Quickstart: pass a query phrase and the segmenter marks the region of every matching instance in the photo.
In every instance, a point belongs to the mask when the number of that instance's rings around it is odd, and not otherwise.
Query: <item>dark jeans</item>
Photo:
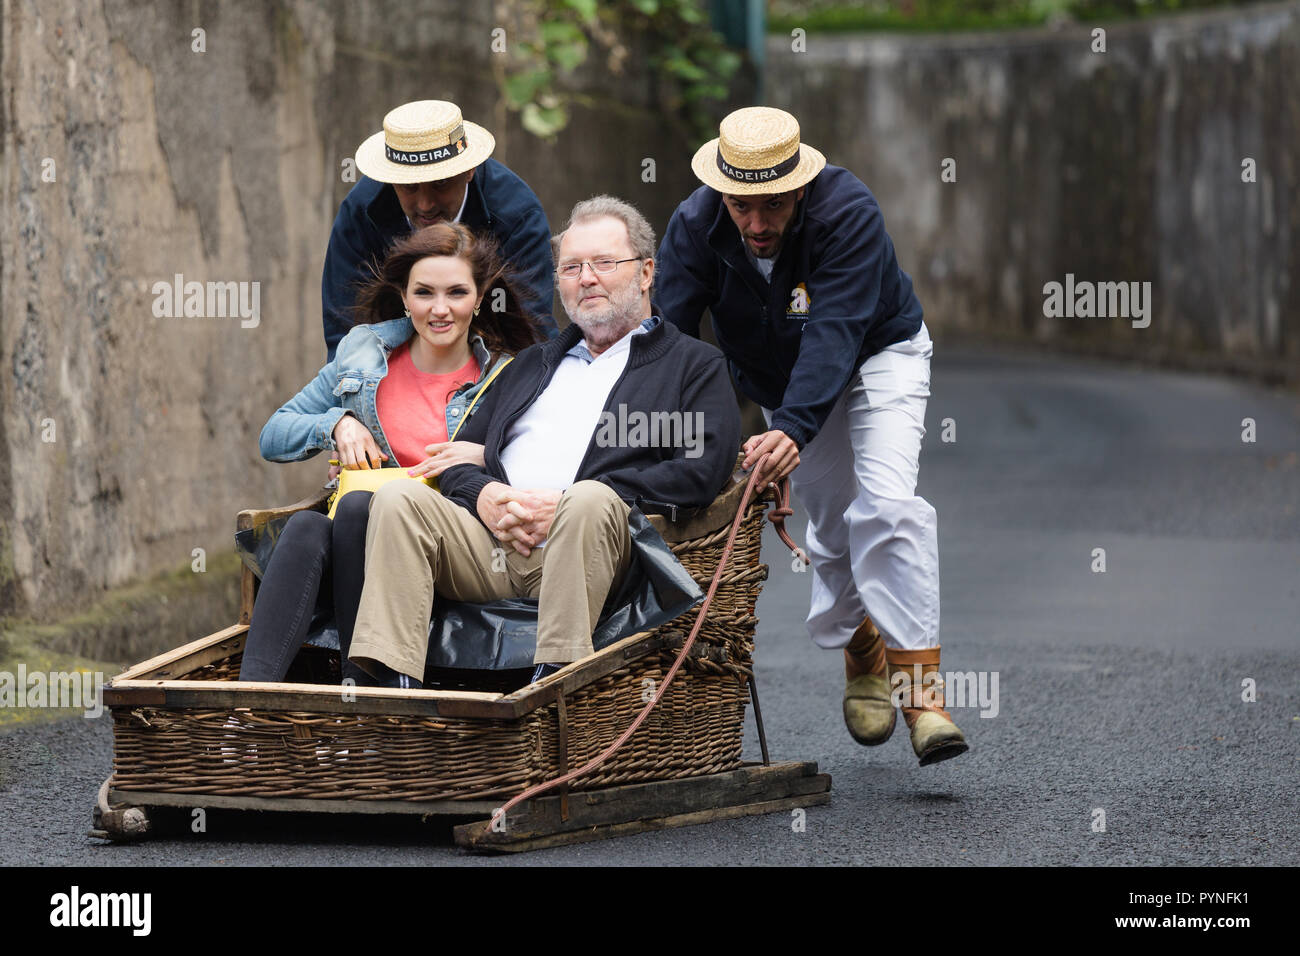
[[[366,533],[372,492],[355,491],[342,498],[333,521],[320,512],[296,512],[284,527],[260,586],[243,655],[239,677],[240,681],[279,682],[284,678],[297,651],[307,638],[317,601],[332,602],[340,641],[344,677],[357,676],[356,668],[347,660],[364,582]]]

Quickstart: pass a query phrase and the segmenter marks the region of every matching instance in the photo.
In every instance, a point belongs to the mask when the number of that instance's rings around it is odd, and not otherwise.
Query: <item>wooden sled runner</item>
[[[482,819],[454,829],[457,844],[480,852],[525,850],[827,803],[831,779],[809,762],[770,764],[752,668],[756,601],[768,569],[759,560],[764,515],[773,496],[754,494],[741,517],[732,553],[694,642],[668,687],[627,742],[592,771],[492,818],[510,798],[585,765],[620,737],[656,693],[696,622],[699,607],[654,630],[625,638],[519,691],[503,692],[447,686],[413,691],[322,684],[238,682],[237,678],[258,582],[248,568],[242,572],[240,623],[127,669],[103,690],[114,728],[113,773],[101,788],[92,835],[119,841],[149,836],[151,808],[208,808],[331,813],[394,813]],[[746,490],[739,477],[707,510],[681,522],[651,519],[690,575],[706,589],[714,576]],[[745,706],[754,704],[764,762],[741,762]],[[239,513],[241,530],[324,503],[325,495],[284,508]],[[299,657],[330,653],[305,646]]]

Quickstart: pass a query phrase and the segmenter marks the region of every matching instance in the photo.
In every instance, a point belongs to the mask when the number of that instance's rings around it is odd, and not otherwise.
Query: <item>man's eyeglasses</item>
[[[597,274],[609,274],[614,272],[620,264],[630,261],[640,261],[641,257],[618,259],[604,257],[593,260],[564,263],[557,268],[556,273],[560,278],[569,279],[579,278],[584,265],[589,265],[593,272]]]

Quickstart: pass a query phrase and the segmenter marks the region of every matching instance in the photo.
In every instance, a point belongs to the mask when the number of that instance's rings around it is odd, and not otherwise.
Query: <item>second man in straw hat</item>
[[[496,140],[485,128],[463,119],[459,106],[448,101],[426,100],[400,105],[385,116],[382,130],[367,138],[358,149],[354,161],[363,178],[351,189],[340,208],[331,233],[322,280],[323,325],[329,360],[333,359],[336,346],[352,325],[349,316],[358,282],[369,278],[368,263],[381,258],[393,240],[439,221],[460,221],[478,233],[491,235],[499,242],[501,258],[512,267],[517,285],[529,301],[522,303],[549,337],[557,331],[551,314],[554,286],[549,224],[538,198],[521,178],[491,156]]]
[[[691,166],[704,185],[677,207],[659,250],[658,304],[665,319],[695,336],[706,308],[739,390],[762,407],[770,429],[745,442],[746,467],[771,452],[765,476],[775,481],[789,474],[799,503],[808,513],[807,549],[812,560],[812,594],[807,626],[815,644],[844,651],[846,678],[842,715],[853,738],[864,745],[882,744],[893,732],[900,703],[921,765],[957,756],[969,747],[945,710],[939,676],[939,590],[936,511],[915,492],[930,377],[931,342],[909,276],[900,269],[877,202],[863,182],[803,142],[794,116],[774,108],[739,109],[722,120],[719,137],[698,149]]]

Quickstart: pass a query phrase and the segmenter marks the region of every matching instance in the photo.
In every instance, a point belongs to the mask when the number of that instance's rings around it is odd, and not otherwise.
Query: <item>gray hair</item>
[[[553,250],[558,263],[559,244],[563,234],[573,225],[593,219],[608,217],[619,220],[625,225],[631,246],[636,256],[643,259],[653,259],[656,252],[656,237],[653,229],[644,216],[631,204],[610,195],[599,195],[579,202],[574,206],[564,230],[553,239]]]

